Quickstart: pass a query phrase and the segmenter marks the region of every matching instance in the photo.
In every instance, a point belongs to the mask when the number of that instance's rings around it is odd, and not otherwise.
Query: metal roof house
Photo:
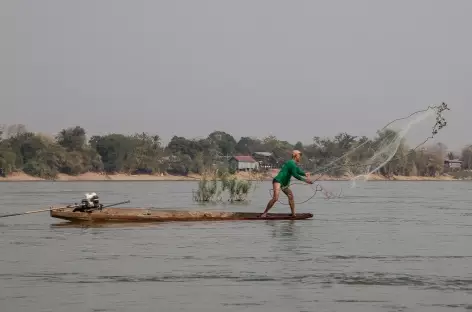
[[[258,170],[259,168],[259,164],[253,157],[249,156],[234,156],[229,159],[229,167],[234,170]]]
[[[276,167],[280,166],[278,165],[284,161],[280,159],[279,158],[278,160],[272,152],[255,152],[251,154],[255,160],[259,162],[260,167],[263,168],[267,169]]]
[[[444,162],[444,169],[449,171],[460,170],[462,167],[462,163],[464,163],[460,160],[454,159],[455,160],[445,159]]]
[[[266,157],[268,158],[273,157],[273,153],[271,152],[255,152],[254,151],[253,156]]]

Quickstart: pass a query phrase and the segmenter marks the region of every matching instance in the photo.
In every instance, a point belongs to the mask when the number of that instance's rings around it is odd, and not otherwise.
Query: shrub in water
[[[236,176],[232,175],[227,172],[222,172],[216,171],[210,179],[209,174],[204,174],[198,183],[198,188],[193,194],[194,201],[200,202],[221,201],[223,192],[227,192],[229,197],[228,201],[232,202],[237,201],[246,201],[252,185],[251,181],[240,179]]]

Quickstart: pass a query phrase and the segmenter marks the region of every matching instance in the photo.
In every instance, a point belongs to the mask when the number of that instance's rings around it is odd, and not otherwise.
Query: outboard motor
[[[101,209],[104,205],[100,204],[98,195],[94,192],[90,193],[86,193],[84,199],[82,199],[80,205],[73,211],[85,211],[91,209]]]
[[[98,195],[94,192],[92,193],[86,193],[85,195],[85,199],[82,199],[81,203],[83,208],[99,208],[99,200]]]

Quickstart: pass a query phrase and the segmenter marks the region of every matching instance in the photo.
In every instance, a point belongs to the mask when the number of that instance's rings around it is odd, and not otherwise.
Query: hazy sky
[[[447,114],[449,125],[437,138],[454,149],[472,141],[471,131],[472,103],[472,18],[472,0],[413,0],[394,1],[368,0],[308,1],[247,0],[129,1],[3,0],[0,4],[0,124],[24,123],[30,130],[52,133],[69,126],[82,125],[90,134],[148,132],[157,133],[167,140],[174,135],[195,137],[204,136],[214,130],[224,130],[237,137],[275,135],[284,140],[310,142],[313,136],[332,136],[342,131],[360,135],[374,136],[376,130],[392,119],[446,101],[452,110]]]

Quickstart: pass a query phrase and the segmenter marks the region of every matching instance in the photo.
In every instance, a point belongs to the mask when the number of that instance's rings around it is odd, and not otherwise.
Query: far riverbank
[[[27,174],[18,172],[5,177],[0,177],[0,182],[50,181],[136,181],[197,181],[201,179],[203,175],[191,174],[187,176],[181,176],[165,174],[156,174],[152,175],[146,174],[133,175],[121,173],[116,174],[94,173],[90,172],[75,176],[60,174],[54,179],[45,179],[28,175]],[[392,176],[388,178],[380,175],[373,174],[369,176],[368,181],[459,181],[459,179],[449,175],[443,175],[435,177],[415,176]],[[237,173],[236,176],[241,179],[265,181],[271,181],[274,175],[275,174],[258,175],[246,173]],[[348,176],[340,177],[334,177],[324,175],[326,176],[312,176],[312,179],[316,179],[318,181],[348,181],[353,178]]]

